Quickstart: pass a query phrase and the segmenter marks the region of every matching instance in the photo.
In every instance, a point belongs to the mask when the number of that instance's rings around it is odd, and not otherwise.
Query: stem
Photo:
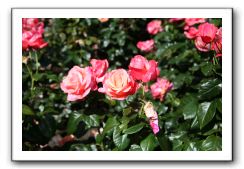
[[[35,60],[36,70],[36,74],[38,74],[39,64],[37,53],[35,50],[34,54],[35,52]]]
[[[25,64],[27,68],[29,74],[31,78],[31,93],[34,89],[34,81],[35,81],[33,77],[33,73],[32,72],[27,64]]]

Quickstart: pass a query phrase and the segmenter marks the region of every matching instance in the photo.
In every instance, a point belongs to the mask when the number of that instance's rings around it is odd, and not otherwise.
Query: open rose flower
[[[162,25],[161,27],[162,21],[160,20],[154,20],[150,22],[147,24],[147,29],[148,33],[154,35],[162,31],[163,31]]]
[[[207,23],[204,23],[200,25],[199,25],[198,29],[199,33],[199,35],[204,43],[209,43],[213,41],[215,37],[216,33],[218,29],[214,24],[212,24],[205,22]]]
[[[196,37],[195,41],[195,45],[198,50],[203,52],[207,52],[211,50],[211,45],[212,44],[203,42],[202,38],[199,36],[197,37]]]
[[[69,74],[65,77],[60,85],[61,89],[66,93],[68,94],[67,100],[70,101],[74,101],[83,99],[88,95],[91,90],[95,90],[97,89],[97,85],[95,79],[95,75],[94,77],[92,69],[91,67],[81,68],[77,66],[75,66],[67,73]]]
[[[122,100],[126,99],[129,95],[134,95],[137,90],[139,85],[135,82],[132,76],[124,69],[115,69],[110,72],[106,73],[106,74],[102,83],[103,83],[103,87],[98,89],[99,92],[107,94],[112,99],[118,100]]]
[[[42,35],[44,31],[44,23],[39,21],[37,18],[23,18],[22,21],[22,48],[23,50],[27,50],[30,48],[39,49],[44,47],[48,45],[48,43],[44,41]]]
[[[222,28],[219,28],[216,33],[216,35],[214,41],[212,43],[212,50],[216,50],[215,51],[217,55],[216,55],[217,57],[222,56]]]
[[[142,51],[146,52],[150,52],[154,47],[154,41],[152,38],[151,40],[141,41],[140,40],[137,44],[137,48],[138,48]]]
[[[147,82],[151,80],[155,80],[159,74],[159,69],[157,67],[157,62],[155,60],[151,60],[149,61],[144,57],[140,55],[135,55],[131,60],[129,66],[129,71],[131,75],[132,75],[134,79],[144,81],[142,82]]]
[[[155,111],[152,103],[151,102],[147,102],[143,108],[146,116],[149,120],[149,122],[154,134],[157,134],[159,132],[158,119],[158,115],[156,111]]]
[[[157,82],[150,86],[151,90],[151,93],[154,99],[160,99],[160,101],[163,101],[164,98],[167,92],[168,92],[172,89],[173,85],[173,83],[172,83],[166,79],[162,78],[158,78],[157,81]]]
[[[102,60],[92,59],[90,62],[92,66],[93,71],[96,77],[96,81],[98,82],[102,82],[104,78],[106,72],[109,66],[107,59]]]
[[[98,18],[99,21],[103,23],[104,22],[106,22],[110,19],[108,18]]]
[[[190,27],[189,30],[184,32],[185,36],[189,39],[195,39],[198,34],[198,29],[197,29],[194,27]]]

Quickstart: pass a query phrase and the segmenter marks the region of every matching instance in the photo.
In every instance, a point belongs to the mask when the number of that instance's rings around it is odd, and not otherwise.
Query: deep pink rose
[[[197,37],[196,37],[195,41],[195,45],[198,50],[203,52],[207,52],[211,50],[211,45],[212,44],[203,42],[202,38],[199,36]]]
[[[154,20],[150,22],[147,24],[147,29],[148,33],[154,35],[158,33],[159,32],[163,31],[162,25],[161,27],[162,21],[160,20]]]
[[[102,60],[92,59],[90,62],[92,66],[92,68],[96,77],[96,81],[98,82],[102,82],[104,78],[106,72],[109,66],[109,64],[107,60],[107,59]]]
[[[185,36],[189,39],[195,39],[198,34],[198,29],[197,29],[194,27],[190,27],[189,30],[184,32]]]
[[[150,86],[151,92],[152,95],[154,99],[160,99],[160,101],[163,101],[164,98],[167,92],[168,92],[172,89],[173,85],[173,83],[172,83],[166,79],[162,78],[159,78],[158,77],[157,82]]]
[[[137,44],[137,48],[138,48],[142,51],[148,52],[151,51],[154,47],[154,41],[152,38],[151,40],[141,41],[140,40]]]
[[[134,95],[138,88],[138,85],[134,80],[132,76],[124,69],[115,69],[110,72],[106,73],[106,74],[102,83],[103,83],[103,87],[98,89],[99,92],[107,94],[112,99],[118,100],[122,100],[126,99],[129,95]]]
[[[22,48],[23,50],[27,50],[30,48],[32,48],[37,49],[42,48],[48,45],[48,43],[44,41],[42,35],[44,32],[44,23],[39,21],[37,18],[23,18],[22,21]]]
[[[216,50],[215,51],[218,57],[221,56],[222,56],[222,28],[219,28],[216,33],[216,35],[214,41],[212,43],[212,50]]]
[[[67,100],[70,101],[74,101],[83,99],[88,95],[91,90],[95,90],[97,89],[97,85],[95,80],[95,76],[93,74],[92,68],[90,67],[80,68],[79,66],[75,66],[67,73],[69,74],[65,77],[60,85],[61,89],[66,93],[68,94]]]
[[[184,30],[187,30],[192,26],[196,24],[202,23],[206,22],[205,18],[185,18],[185,23]]]
[[[131,75],[132,75],[134,79],[144,81],[142,82],[147,82],[151,80],[155,80],[159,74],[159,69],[157,67],[157,62],[155,60],[151,60],[149,61],[144,57],[140,55],[135,55],[131,60],[129,66],[129,71]]]
[[[144,107],[144,111],[146,116],[149,120],[149,122],[154,134],[157,134],[159,132],[158,119],[158,115],[156,111],[155,111],[152,103],[151,102],[147,102]]]
[[[198,29],[199,33],[199,36],[203,39],[201,40],[205,43],[209,43],[213,41],[215,37],[216,33],[218,29],[214,24],[212,24],[205,22],[207,23],[204,23],[200,25],[199,25]]]

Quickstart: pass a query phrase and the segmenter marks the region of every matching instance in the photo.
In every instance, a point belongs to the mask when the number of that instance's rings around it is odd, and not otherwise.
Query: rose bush
[[[115,18],[86,18],[52,19],[22,18],[22,58],[23,62],[22,81],[23,91],[22,98],[23,102],[22,111],[23,122],[22,124],[23,150],[28,151],[50,151],[54,150],[63,151],[152,151],[218,151],[222,149],[222,19],[206,18],[123,19]]]

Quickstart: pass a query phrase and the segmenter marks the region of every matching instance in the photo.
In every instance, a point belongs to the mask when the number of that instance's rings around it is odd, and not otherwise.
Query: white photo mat
[[[31,8],[27,9],[21,8],[12,9],[12,160],[17,161],[231,161],[232,159],[232,77],[232,9],[168,9],[152,8],[148,9],[130,8],[125,9],[121,8],[103,8],[91,9],[93,8],[55,9],[39,9]],[[138,151],[99,151],[95,152],[89,151],[22,151],[22,56],[22,18],[222,18],[222,25],[223,31],[222,35],[223,39],[222,68],[222,119],[222,151],[150,151],[146,152]]]

